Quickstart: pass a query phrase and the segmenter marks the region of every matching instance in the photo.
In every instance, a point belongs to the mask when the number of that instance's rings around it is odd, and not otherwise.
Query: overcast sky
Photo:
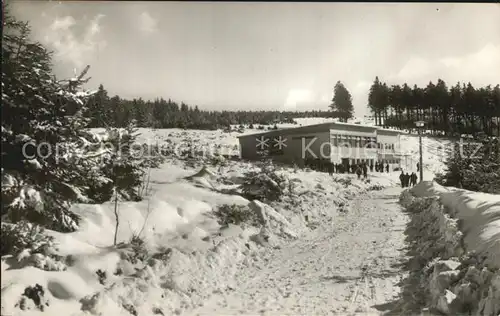
[[[366,106],[368,89],[376,76],[390,84],[403,83],[423,85],[441,78],[451,85],[459,81],[469,81],[478,86],[500,83],[500,4],[364,3],[296,3],[136,2],[102,2],[98,1],[76,2],[11,1],[11,11],[18,19],[30,21],[33,28],[33,37],[54,51],[55,73],[65,77],[89,64],[92,85],[103,84],[110,94],[123,97],[170,98],[206,109],[266,109],[287,110],[326,109],[331,102],[335,82],[342,81],[352,94],[357,116],[367,114]]]

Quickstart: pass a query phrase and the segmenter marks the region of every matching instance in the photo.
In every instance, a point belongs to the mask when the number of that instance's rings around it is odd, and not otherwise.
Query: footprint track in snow
[[[391,301],[399,289],[396,284],[399,280],[398,271],[392,267],[401,257],[400,249],[404,247],[403,231],[396,229],[404,226],[407,219],[396,200],[401,189],[391,188],[359,197],[352,201],[351,212],[337,217],[332,223],[326,223],[303,238],[284,245],[279,249],[262,249],[260,262],[256,265],[242,266],[236,281],[237,289],[225,295],[216,295],[206,301],[204,305],[193,312],[200,315],[241,314],[267,314],[271,315],[304,314],[329,315],[361,312],[380,313],[373,306]],[[397,202],[388,204],[388,200]]]

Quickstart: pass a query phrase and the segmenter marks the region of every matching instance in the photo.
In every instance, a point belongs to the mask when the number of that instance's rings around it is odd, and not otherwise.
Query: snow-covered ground
[[[405,232],[410,243],[410,263],[407,267],[410,274],[403,282],[404,286],[403,296],[405,300],[403,307],[406,313],[415,312],[414,308],[425,306],[442,314],[451,315],[460,315],[465,313],[473,315],[498,316],[500,312],[500,195],[486,194],[451,188],[445,188],[431,182],[424,182],[404,192],[401,197],[401,203],[406,207],[411,219]]]
[[[295,241],[284,245],[278,249],[268,249],[264,251],[255,265],[244,268],[237,274],[234,289],[213,296],[193,312],[200,315],[234,315],[238,314],[255,315],[347,315],[355,313],[366,315],[377,314],[391,309],[387,304],[396,299],[400,290],[397,284],[401,277],[397,267],[401,258],[399,251],[404,245],[404,239],[401,233],[406,222],[406,217],[395,202],[400,191],[399,187],[362,195],[352,203],[348,212],[325,217],[315,230]]]
[[[201,174],[197,174],[205,162],[196,158],[191,160],[168,157],[160,169],[153,169],[151,176],[151,192],[143,202],[120,202],[118,209],[120,221],[117,241],[125,243],[117,247],[112,246],[115,226],[114,204],[110,202],[99,205],[74,205],[72,209],[83,217],[79,232],[65,234],[49,232],[55,238],[64,271],[55,271],[59,267],[44,257],[24,253],[18,258],[2,257],[2,315],[37,315],[63,313],[69,315],[130,315],[214,314],[283,313],[319,315],[350,312],[377,313],[385,309],[399,291],[397,283],[401,276],[396,267],[404,241],[402,232],[406,219],[396,202],[400,189],[396,187],[399,173],[371,174],[368,181],[359,180],[351,175],[330,175],[323,173],[278,166],[279,172],[295,183],[294,194],[283,201],[266,204],[250,201],[235,193],[244,173],[259,168],[255,163],[227,160],[225,165],[218,165]],[[194,144],[230,155],[239,154],[237,132],[182,130],[178,129],[158,130],[140,129],[140,142],[178,146]],[[234,225],[220,226],[213,212],[226,203],[246,206],[265,217],[263,226]],[[25,297],[25,289],[38,283],[43,290],[39,303]],[[418,151],[418,138],[408,137],[404,144],[410,152]],[[138,247],[129,244],[131,238],[139,233],[146,245]],[[433,171],[434,156],[424,157],[428,169]],[[425,140],[428,148],[439,145],[439,141]],[[246,129],[245,134],[258,131]]]
[[[57,264],[43,255],[20,254],[17,258],[2,257],[2,315],[27,315],[63,313],[69,315],[91,314],[124,315],[136,312],[140,315],[186,313],[209,301],[210,297],[236,288],[242,277],[237,277],[243,267],[262,264],[275,246],[290,249],[289,240],[303,240],[307,245],[331,224],[351,217],[352,224],[357,210],[350,203],[354,197],[365,193],[373,186],[393,186],[398,174],[378,174],[370,177],[370,182],[359,180],[350,175],[336,175],[332,177],[322,173],[285,167],[279,171],[295,182],[295,197],[287,201],[270,205],[250,201],[230,191],[235,188],[245,172],[258,168],[254,163],[231,161],[202,175],[188,178],[200,170],[201,164],[193,166],[184,161],[171,156],[161,168],[151,172],[151,195],[142,202],[122,202],[118,204],[119,219],[118,242],[126,243],[118,247],[112,247],[115,223],[114,204],[110,202],[99,205],[74,204],[73,210],[83,217],[79,231],[65,234],[48,231],[55,238],[57,246],[56,254],[60,257]],[[221,227],[214,218],[213,211],[223,204],[247,205],[267,218],[268,224],[260,228],[235,226]],[[196,138],[207,143],[229,144],[216,138],[200,137],[204,132],[178,131],[178,141],[184,141],[183,137]],[[145,242],[143,258],[136,260],[142,253],[128,244],[132,236],[140,233]],[[23,295],[27,288],[38,284],[43,291],[34,301]],[[176,131],[162,131],[172,140]]]

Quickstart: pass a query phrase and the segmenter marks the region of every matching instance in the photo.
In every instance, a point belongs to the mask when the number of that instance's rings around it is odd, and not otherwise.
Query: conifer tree
[[[85,200],[86,181],[89,169],[88,152],[83,145],[92,142],[92,136],[83,129],[88,122],[84,119],[85,105],[89,93],[75,90],[84,82],[83,75],[69,80],[67,85],[55,80],[51,67],[51,56],[41,44],[29,40],[30,27],[27,23],[19,22],[5,12],[4,19],[4,36],[2,44],[2,171],[2,219],[13,222],[25,219],[58,231],[71,231],[77,228],[78,217],[69,211],[70,203]]]
[[[353,112],[354,110],[352,102],[352,98],[350,93],[339,80],[334,87],[334,95],[330,107],[335,114],[339,117],[341,121],[346,122],[348,119],[353,117]]]

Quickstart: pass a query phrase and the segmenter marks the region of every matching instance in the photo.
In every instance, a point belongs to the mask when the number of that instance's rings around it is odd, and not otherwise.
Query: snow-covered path
[[[378,314],[394,300],[399,291],[397,284],[401,278],[398,266],[402,255],[400,250],[404,247],[404,237],[403,233],[407,217],[401,210],[397,200],[401,191],[399,188],[391,188],[361,196],[352,202],[348,213],[340,215],[331,222],[323,223],[307,237],[285,245],[279,249],[269,249],[262,255],[260,260],[250,266],[242,266],[234,286],[223,293],[217,293],[191,314],[206,315],[252,314],[273,315],[299,314],[316,315],[346,314],[360,312]]]

